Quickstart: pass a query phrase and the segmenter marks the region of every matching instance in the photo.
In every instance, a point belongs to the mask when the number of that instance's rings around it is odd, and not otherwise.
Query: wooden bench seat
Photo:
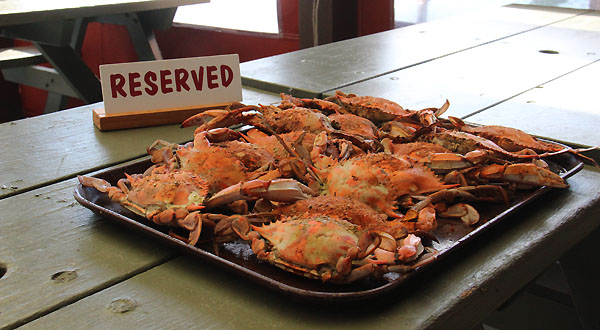
[[[5,69],[33,65],[43,63],[45,62],[44,56],[40,52],[38,49],[33,46],[23,46],[19,47],[13,47],[0,49],[0,69]]]

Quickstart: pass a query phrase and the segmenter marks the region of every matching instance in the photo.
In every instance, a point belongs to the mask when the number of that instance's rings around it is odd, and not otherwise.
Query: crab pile
[[[394,102],[380,98],[336,92],[334,96],[324,99],[302,99],[283,94],[281,104],[250,106],[235,104],[223,110],[205,111],[186,120],[181,126],[197,125],[192,142],[181,145],[158,140],[146,149],[154,165],[141,174],[128,174],[114,186],[99,178],[79,176],[80,183],[107,194],[110,199],[160,226],[172,227],[171,234],[192,245],[198,244],[202,233],[216,244],[236,240],[247,241],[257,258],[291,272],[323,281],[345,283],[389,272],[406,273],[436,259],[436,251],[423,242],[434,240],[439,219],[451,219],[464,226],[476,226],[482,221],[477,207],[486,203],[510,203],[519,191],[544,186],[563,188],[569,187],[561,176],[550,170],[545,157],[565,152],[580,154],[578,150],[539,140],[519,130],[497,126],[472,126],[455,117],[440,118],[449,106],[448,101],[439,108],[408,110]],[[229,128],[240,123],[251,129],[235,131]]]

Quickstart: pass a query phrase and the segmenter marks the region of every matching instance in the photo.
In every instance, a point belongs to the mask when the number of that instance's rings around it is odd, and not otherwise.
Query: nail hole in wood
[[[73,280],[78,277],[78,275],[76,271],[63,271],[55,273],[51,277],[52,281],[59,283],[64,283],[69,282]]]
[[[538,52],[542,53],[547,54],[559,54],[559,52],[554,50],[541,50]]]
[[[1,278],[6,274],[7,270],[7,265],[3,263],[0,262],[0,278]]]
[[[107,309],[112,312],[115,313],[122,313],[120,314],[126,313],[133,310],[137,307],[137,303],[135,300],[126,298],[122,298],[114,300],[108,305]]]

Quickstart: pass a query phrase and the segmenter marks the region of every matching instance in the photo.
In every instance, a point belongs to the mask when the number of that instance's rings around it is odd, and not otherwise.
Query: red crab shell
[[[247,136],[251,143],[265,150],[272,155],[277,161],[291,157],[289,153],[273,135],[268,135],[256,129],[252,129],[247,132]],[[280,136],[288,146],[293,146],[295,142],[299,139],[304,132],[302,131],[294,131],[292,132],[278,135]],[[313,143],[315,139],[315,134],[310,133],[306,133],[300,143],[302,148],[308,152],[312,150]]]
[[[531,149],[537,152],[553,152],[562,150],[564,147],[555,144],[543,142],[536,139],[530,135],[520,130],[513,128],[494,125],[489,126],[473,127],[461,127],[462,130],[488,139],[494,142],[504,149],[510,152],[517,152],[524,149]]]
[[[231,141],[212,145],[207,147],[197,148],[190,147],[180,148],[176,151],[177,156],[180,162],[180,169],[184,171],[190,171],[202,176],[205,180],[209,182],[210,191],[214,193],[240,182],[248,180],[248,174],[264,165],[274,162],[273,156],[264,150],[248,143],[236,141]]]
[[[276,133],[287,133],[295,131],[304,131],[314,133],[318,133],[324,130],[328,131],[332,131],[333,129],[329,120],[324,114],[316,110],[306,108],[298,107],[283,110],[273,106],[264,106],[259,109],[265,122],[273,128]],[[259,123],[257,127],[261,127]]]
[[[378,153],[380,154],[368,154],[341,162],[327,170],[327,175],[325,179],[324,193],[327,195],[348,197],[366,203],[378,211],[397,218],[401,216],[394,213],[397,197],[410,194],[414,195],[427,193],[450,187],[443,184],[433,172],[426,168],[412,164],[407,160],[392,155]]]
[[[328,116],[329,120],[335,125],[338,125],[340,130],[344,132],[358,135],[367,138],[371,139],[375,139],[379,136],[377,127],[369,120],[365,118],[355,115],[351,114],[333,114]]]
[[[407,160],[388,154],[377,154],[368,154],[341,162],[327,170],[325,181],[324,193],[328,195],[348,197],[370,205],[376,210],[393,217],[399,217],[394,211],[397,198],[404,195],[413,194],[423,194],[451,187],[443,184],[433,172],[426,168],[412,164]]]
[[[407,236],[407,229],[401,221],[387,221],[387,216],[383,215],[364,203],[353,199],[339,196],[320,196],[297,201],[293,204],[274,209],[273,212],[291,217],[300,216],[305,217],[318,216],[320,215],[345,220],[367,230],[377,230],[389,233],[393,237],[397,239]]]
[[[176,171],[167,173],[154,173],[144,177],[137,175],[128,177],[131,187],[129,191],[126,195],[123,204],[130,209],[137,213],[141,210],[146,211],[142,215],[147,216],[154,212],[162,211],[173,208],[192,209],[196,209],[201,206],[208,192],[208,183],[200,177],[191,173],[187,173]]]
[[[399,117],[409,116],[413,114],[398,104],[392,101],[383,98],[368,96],[358,96],[351,94],[347,95],[337,90],[335,97],[336,101],[351,113],[370,120],[376,124],[388,121],[393,120]]]
[[[352,260],[356,258],[360,250],[359,246],[360,228],[346,221],[323,216],[304,218],[288,218],[261,227],[252,226],[253,230],[259,234],[262,239],[253,239],[252,248],[259,259],[265,260],[283,269],[311,278],[320,279],[324,281],[342,281],[352,270]]]
[[[390,139],[385,139],[381,142],[387,152],[399,156],[405,156],[418,161],[432,154],[439,153],[450,153],[451,151],[444,147],[436,144],[425,142],[399,143],[392,143]]]

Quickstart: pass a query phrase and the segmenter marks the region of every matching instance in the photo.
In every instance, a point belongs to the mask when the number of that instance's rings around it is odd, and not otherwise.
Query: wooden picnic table
[[[124,25],[126,27],[139,60],[148,60],[163,59],[154,35],[153,29],[166,29],[170,26],[178,6],[208,2],[210,0],[122,0],[116,1],[96,0],[74,1],[39,1],[5,0],[0,3],[0,36],[31,41],[33,46],[8,49],[0,49],[0,67],[6,80],[50,91],[45,113],[63,109],[66,105],[66,96],[78,98],[87,104],[103,101],[99,80],[83,61],[80,55],[81,49],[88,23],[94,21]],[[50,63],[52,68],[35,65],[46,62]]]
[[[0,275],[0,328],[86,328],[185,328],[331,328],[470,329],[560,258],[583,327],[597,327],[599,261],[586,248],[595,247],[600,223],[600,170],[588,165],[568,180],[569,189],[552,189],[411,280],[410,284],[383,296],[360,303],[309,303],[254,284],[234,273],[179,252],[152,239],[111,223],[76,203],[72,195],[77,184],[76,175],[105,170],[143,157],[147,145],[157,138],[180,143],[191,139],[192,129],[180,129],[175,125],[107,132],[93,128],[91,105],[0,125],[0,143],[5,154],[0,163]],[[249,62],[242,64],[245,104],[276,103],[279,91],[314,97],[332,94],[334,90],[386,97],[414,109],[441,105],[448,98],[452,105],[446,114],[482,124],[503,124],[573,145],[594,146],[600,139],[594,124],[599,120],[594,87],[600,56],[600,18],[597,12],[530,6],[510,6],[438,22],[428,23]]]

